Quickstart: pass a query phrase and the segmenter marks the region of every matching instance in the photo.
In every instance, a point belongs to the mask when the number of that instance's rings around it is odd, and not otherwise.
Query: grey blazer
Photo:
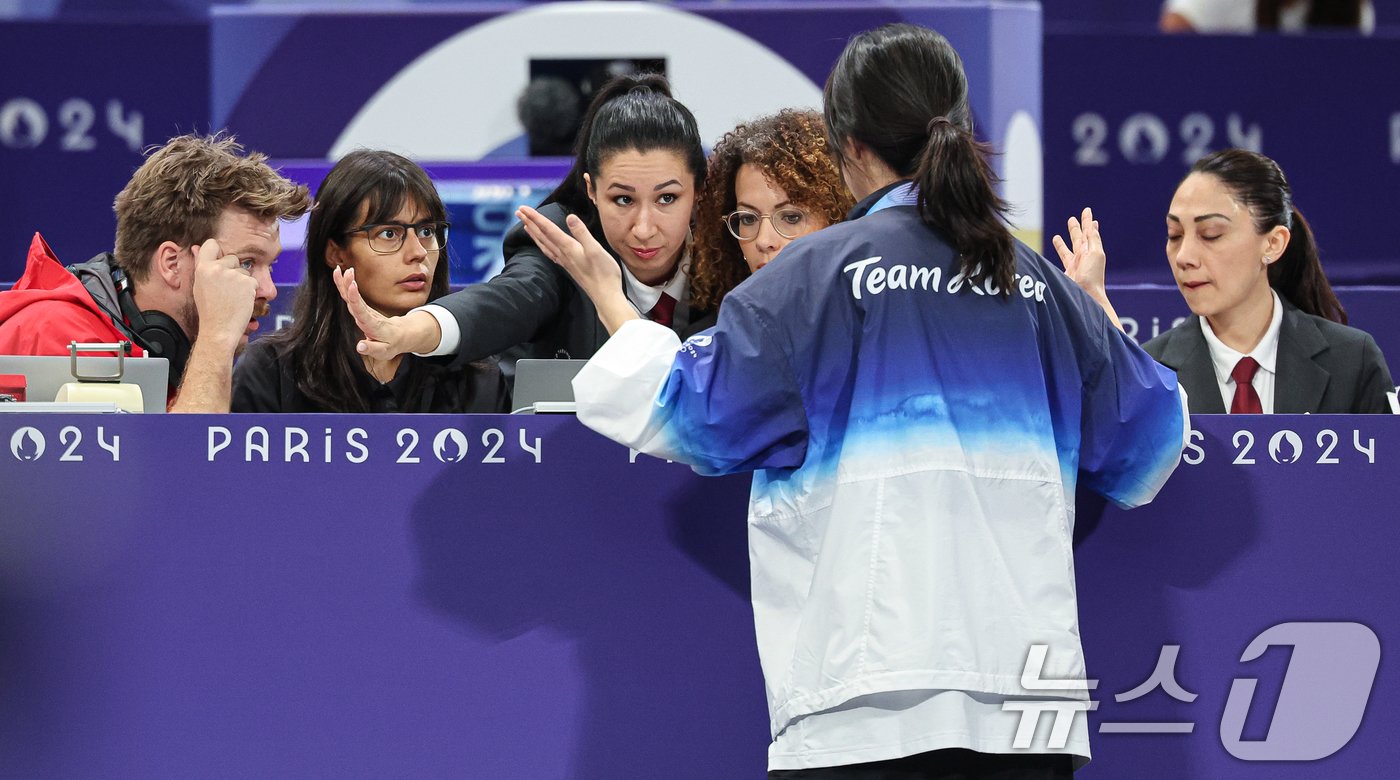
[[[1274,413],[1389,413],[1385,392],[1395,389],[1384,358],[1373,338],[1363,331],[1304,313],[1285,301],[1277,354]],[[1187,392],[1191,414],[1226,414],[1208,347],[1197,316],[1145,343],[1142,347],[1159,362],[1176,371],[1182,386]]]

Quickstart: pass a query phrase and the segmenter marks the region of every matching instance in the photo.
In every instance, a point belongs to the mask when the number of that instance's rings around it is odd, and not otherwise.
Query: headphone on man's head
[[[166,358],[169,362],[169,375],[172,387],[180,381],[191,350],[191,343],[180,325],[170,315],[157,311],[141,311],[134,300],[134,294],[130,280],[121,269],[113,267],[112,273],[120,309],[133,335],[150,356]]]

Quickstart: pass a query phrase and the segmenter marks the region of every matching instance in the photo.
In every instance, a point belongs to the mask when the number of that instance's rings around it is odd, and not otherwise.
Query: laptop
[[[586,360],[568,359],[521,359],[515,362],[515,375],[512,407],[515,413],[575,413],[575,407],[572,380],[587,362]]]
[[[72,373],[72,358],[68,356],[22,356],[0,355],[0,375],[23,375],[26,379],[26,400],[32,403],[53,402],[63,384],[76,381]],[[169,364],[166,358],[128,358],[123,358],[121,382],[138,386],[141,390],[144,413],[165,413],[167,399]],[[116,373],[117,357],[80,357],[78,368],[86,376],[109,376]],[[55,410],[49,406],[46,411]]]

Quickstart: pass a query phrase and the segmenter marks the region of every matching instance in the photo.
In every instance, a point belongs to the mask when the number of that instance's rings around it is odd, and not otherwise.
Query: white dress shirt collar
[[[636,278],[625,264],[621,264],[626,296],[641,315],[645,316],[656,305],[662,293],[666,293],[680,304],[684,303],[688,287],[688,257],[683,257],[672,277],[667,281],[659,285],[646,285]]]
[[[1235,367],[1244,356],[1252,357],[1260,365],[1251,383],[1259,396],[1263,412],[1267,414],[1273,413],[1276,378],[1277,353],[1283,313],[1282,304],[1276,292],[1271,290],[1272,302],[1272,317],[1266,332],[1250,353],[1242,353],[1230,347],[1218,338],[1205,318],[1199,318],[1202,332],[1209,350],[1217,381],[1226,410],[1230,408],[1235,393],[1235,382],[1231,375]]]

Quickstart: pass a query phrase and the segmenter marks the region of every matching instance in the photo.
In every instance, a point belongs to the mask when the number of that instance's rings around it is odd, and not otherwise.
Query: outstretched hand
[[[1097,298],[1104,288],[1106,257],[1102,242],[1098,223],[1093,216],[1092,209],[1085,207],[1080,218],[1070,217],[1067,222],[1069,245],[1057,234],[1051,239],[1067,275],[1089,293]]]
[[[569,229],[567,233],[530,206],[521,206],[516,213],[527,233],[544,254],[561,267],[592,297],[608,288],[621,289],[621,272],[617,262],[593,236],[581,219],[571,214],[565,219]]]
[[[621,269],[617,261],[593,236],[583,221],[573,214],[565,219],[570,231],[566,232],[530,206],[521,206],[516,213],[527,233],[545,256],[564,269],[593,302],[600,320],[610,333],[615,333],[623,323],[640,317],[623,292]]]
[[[354,321],[365,337],[357,343],[357,353],[373,359],[384,361],[408,352],[428,352],[436,349],[441,338],[440,330],[434,317],[424,312],[411,312],[405,316],[386,317],[368,305],[361,294],[355,279],[354,269],[336,267],[332,273],[334,282]]]

